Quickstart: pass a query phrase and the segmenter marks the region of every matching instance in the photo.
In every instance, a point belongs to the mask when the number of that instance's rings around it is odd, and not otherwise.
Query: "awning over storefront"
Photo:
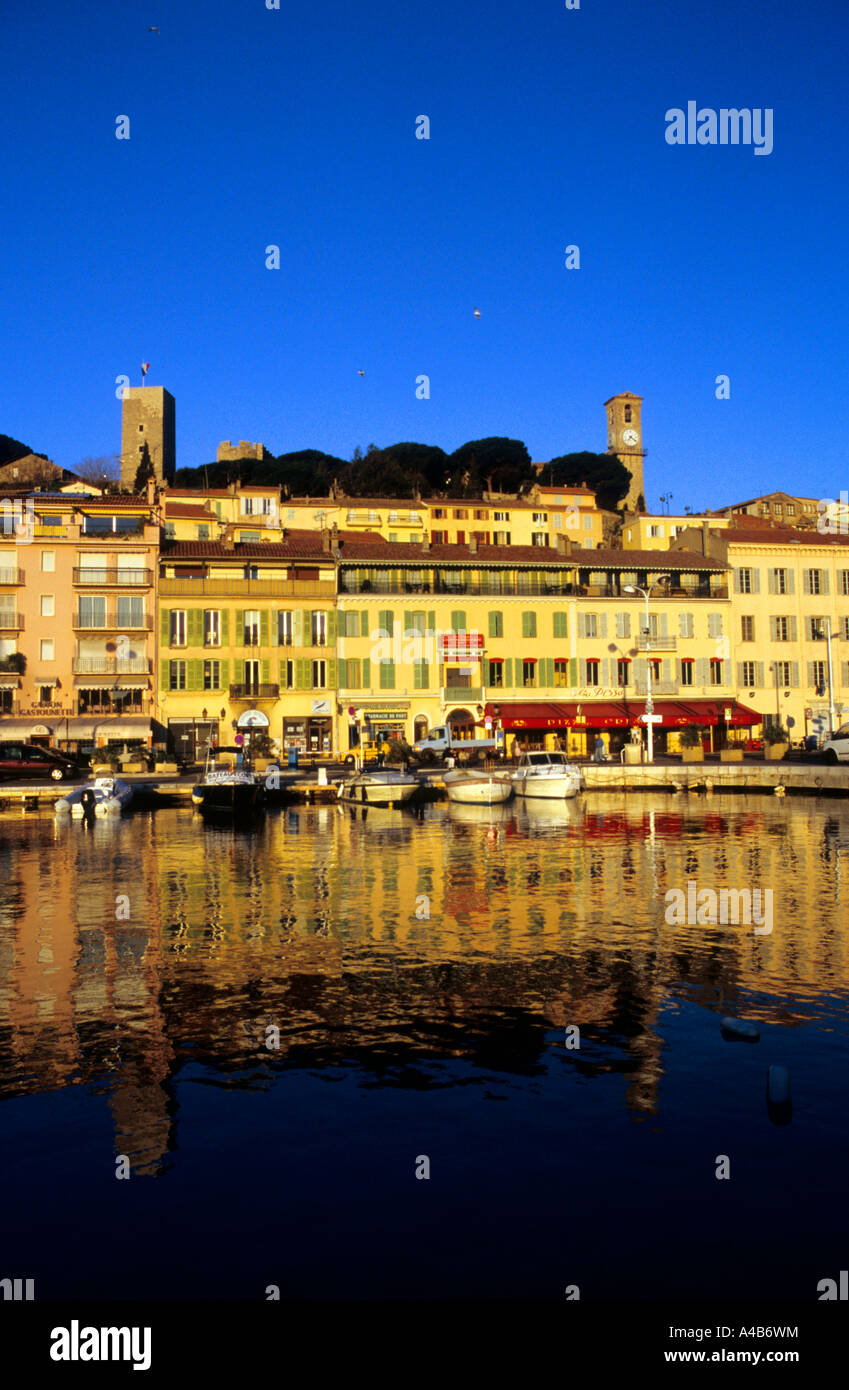
[[[136,718],[129,716],[119,718],[62,716],[49,715],[30,718],[0,718],[0,739],[30,739],[38,729],[37,737],[52,736],[54,740],[73,740],[91,738],[96,732],[99,737],[111,739],[147,737],[152,732],[151,718],[140,716]]]
[[[498,717],[503,729],[612,728],[639,725],[646,708],[645,700],[622,701],[538,702],[509,702],[487,703],[485,716]],[[653,700],[654,713],[662,718],[658,726],[673,729],[691,725],[708,726],[727,724],[732,727],[748,727],[762,723],[763,715],[732,700],[693,699],[688,701]],[[725,710],[730,710],[730,720],[725,718]]]

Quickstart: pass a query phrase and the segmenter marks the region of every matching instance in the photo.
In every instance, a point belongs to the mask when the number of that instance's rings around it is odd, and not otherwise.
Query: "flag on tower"
[[[141,370],[143,378],[146,376],[150,368],[150,364],[148,361],[147,363],[143,362],[141,365]]]

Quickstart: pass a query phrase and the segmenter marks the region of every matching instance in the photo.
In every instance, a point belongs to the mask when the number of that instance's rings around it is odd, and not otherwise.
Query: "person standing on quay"
[[[594,761],[599,763],[604,761],[606,754],[606,748],[604,740],[600,732],[596,736],[594,751]]]

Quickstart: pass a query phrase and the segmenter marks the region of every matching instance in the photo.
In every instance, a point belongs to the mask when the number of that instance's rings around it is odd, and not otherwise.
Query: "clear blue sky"
[[[689,0],[583,0],[577,12],[558,0],[365,0],[265,8],[265,0],[3,1],[0,429],[66,465],[120,449],[119,373],[140,384],[139,362],[176,396],[178,467],[212,460],[220,439],[259,438],[275,453],[313,446],[349,458],[355,446],[412,439],[452,449],[468,439],[495,434],[522,438],[537,461],[574,449],[606,449],[603,401],[622,389],[642,394],[648,506],[671,489],[674,508],[716,506],[776,486],[821,497],[849,487],[844,419],[847,394],[847,46],[847,0],[715,0],[708,6]],[[774,110],[774,152],[757,157],[751,147],[668,146],[664,113],[691,100],[703,107],[760,107]],[[265,246],[280,244],[281,270],[265,269]],[[564,247],[579,244],[581,270],[565,269]],[[715,400],[715,377],[730,375],[731,400]],[[430,376],[431,400],[415,399],[416,375]],[[414,138],[417,115],[430,116],[431,140]],[[131,140],[115,139],[116,116],[130,116]]]

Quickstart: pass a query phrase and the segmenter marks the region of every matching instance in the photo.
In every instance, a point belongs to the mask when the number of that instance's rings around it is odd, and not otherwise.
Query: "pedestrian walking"
[[[596,737],[594,749],[594,761],[599,764],[605,760],[606,752],[606,748],[604,740],[600,732]]]

